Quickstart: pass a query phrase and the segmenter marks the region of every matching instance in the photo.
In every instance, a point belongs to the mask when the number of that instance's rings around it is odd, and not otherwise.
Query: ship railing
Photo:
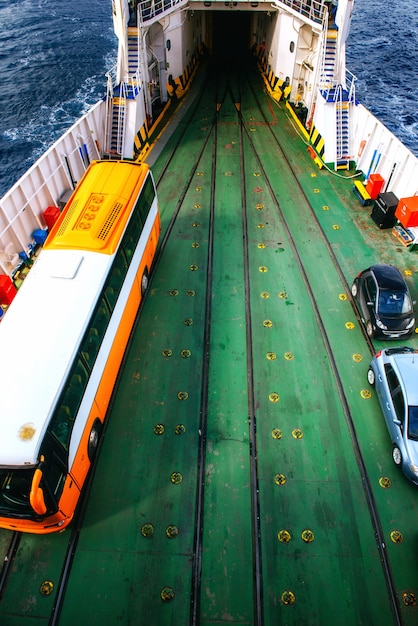
[[[286,7],[295,13],[309,20],[318,24],[322,24],[326,15],[325,0],[274,0],[271,5],[274,8],[284,8]]]
[[[137,9],[137,20],[139,25],[146,22],[154,21],[189,4],[189,0],[145,0],[138,2]]]
[[[341,98],[350,103],[355,103],[355,86],[356,76],[346,69],[346,78],[345,85],[343,85],[336,80],[329,77],[326,73],[322,73],[319,82],[319,88],[322,95],[327,102],[336,101]]]

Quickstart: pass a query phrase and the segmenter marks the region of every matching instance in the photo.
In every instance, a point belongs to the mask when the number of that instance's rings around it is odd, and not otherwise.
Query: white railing
[[[188,4],[188,0],[144,0],[138,3],[137,8],[137,19],[139,24],[162,17],[162,14],[170,13]]]
[[[294,12],[310,20],[319,24],[322,23],[326,12],[324,0],[275,0],[271,3],[273,8],[281,8],[288,7]]]

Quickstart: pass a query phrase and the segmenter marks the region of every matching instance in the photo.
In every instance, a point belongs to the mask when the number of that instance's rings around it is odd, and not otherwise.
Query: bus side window
[[[115,307],[119,294],[127,272],[127,264],[123,256],[123,254],[120,249],[115,259],[107,282],[105,288],[104,293],[110,308],[112,312]]]
[[[66,450],[68,448],[74,421],[80,406],[88,380],[87,372],[79,358],[72,369],[68,382],[66,386],[51,420],[50,429],[52,433],[61,443]]]
[[[58,409],[55,413],[52,421],[50,429],[52,433],[63,445],[67,450],[68,447],[72,426],[74,419],[74,415],[71,415],[71,412],[68,406],[64,405],[60,405]]]

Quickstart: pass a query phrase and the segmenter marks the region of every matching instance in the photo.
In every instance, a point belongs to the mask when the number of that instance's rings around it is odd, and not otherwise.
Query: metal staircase
[[[335,111],[336,125],[336,146],[335,169],[349,169],[350,158],[349,153],[350,145],[349,136],[350,122],[349,117],[350,107],[346,91],[340,86],[336,89]]]

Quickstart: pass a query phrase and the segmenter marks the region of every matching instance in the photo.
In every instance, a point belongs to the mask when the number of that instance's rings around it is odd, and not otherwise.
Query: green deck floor
[[[417,608],[405,606],[403,593],[418,593],[416,513],[418,492],[392,465],[390,444],[376,396],[363,397],[370,354],[342,282],[319,230],[271,138],[269,126],[281,142],[349,283],[360,270],[376,261],[392,262],[405,272],[415,300],[417,293],[418,256],[399,245],[389,231],[379,231],[351,191],[352,182],[315,167],[283,106],[271,105],[259,82],[258,93],[270,123],[261,118],[250,90],[242,92],[241,109],[273,193],[246,138],[241,161],[238,113],[228,96],[220,109],[215,172],[213,266],[208,266],[209,227],[214,139],[210,136],[158,265],[128,351],[109,419],[59,624],[124,624],[146,626],[188,626],[194,601],[200,626],[253,625],[260,610],[264,626],[394,625],[386,582],[343,402],[349,407],[381,524],[402,621],[411,625],[418,622]],[[216,107],[214,88],[209,80],[201,105],[194,115],[186,111],[187,132],[158,189],[164,235],[194,160],[210,130]],[[249,414],[255,407],[262,590],[257,595],[254,583],[254,555]],[[202,561],[198,586],[193,583],[202,399],[207,422],[203,479]],[[242,167],[244,167],[250,292],[246,303],[245,278]],[[157,179],[182,128],[180,123],[152,166]],[[209,355],[205,347],[206,286],[209,268],[212,278]],[[23,596],[36,595],[40,576],[26,572]],[[318,305],[314,309],[292,246],[293,240]],[[1,601],[0,614],[12,616],[14,592]],[[40,600],[20,608],[20,615],[37,617]],[[56,576],[53,555],[49,555],[40,577]],[[247,360],[251,348],[254,390],[249,386]],[[328,351],[319,331],[318,318],[324,324],[329,342]],[[403,533],[403,543],[395,544],[389,537],[393,529]],[[329,349],[344,386],[339,391]],[[277,214],[276,201],[280,204],[291,237]],[[163,603],[161,591],[172,589],[175,597]],[[390,477],[391,489],[379,487],[380,477]],[[253,345],[248,346],[247,329],[251,324]]]

